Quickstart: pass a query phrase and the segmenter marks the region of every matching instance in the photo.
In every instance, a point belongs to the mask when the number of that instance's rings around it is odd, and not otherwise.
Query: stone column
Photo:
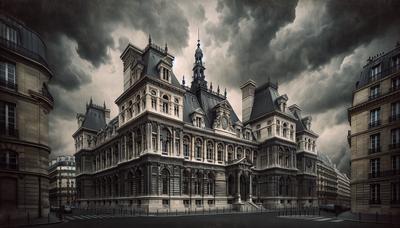
[[[226,143],[225,147],[224,152],[225,150],[225,157],[224,155],[225,160],[224,158],[224,163],[227,163],[228,159],[228,146]]]
[[[153,151],[152,144],[152,125],[151,123],[147,123],[147,130],[146,128],[147,136],[147,144],[148,152],[152,152]]]
[[[184,157],[183,154],[183,135],[184,137],[183,132],[181,129],[180,134],[180,154],[179,152],[180,156],[180,157]]]
[[[217,143],[218,142],[214,141],[214,151],[213,160],[214,158],[213,162],[216,163],[217,163],[217,159],[218,161],[217,156],[217,152],[218,154],[217,149]]]
[[[240,187],[240,173],[241,172],[237,171],[237,195],[236,193],[237,199],[237,203],[241,203]]]
[[[126,138],[126,135],[124,135],[124,160],[127,160],[127,145],[126,140],[127,142]]]
[[[195,137],[193,136],[191,136],[191,151],[190,158],[192,161],[194,157],[195,159]]]
[[[249,178],[249,188],[248,201],[251,202],[252,202],[252,176],[250,173]]]
[[[177,149],[175,146],[176,135],[175,134],[175,130],[173,127],[172,132],[172,140],[171,147],[172,149],[170,153],[170,156],[176,156],[177,154],[176,148]]]
[[[202,161],[206,161],[207,160],[206,155],[206,150],[207,152],[206,145],[207,147],[206,143],[207,145],[207,141],[204,137],[203,143],[203,147],[202,150],[203,148],[202,153]]]
[[[156,141],[158,150],[157,152],[161,151],[160,146],[161,148],[160,143],[160,135],[161,127],[159,124],[157,127],[157,143]]]
[[[132,130],[131,134],[132,148],[132,157],[136,157],[138,155],[136,154],[137,152],[135,149],[135,139],[134,141],[135,137],[135,134],[133,130]]]

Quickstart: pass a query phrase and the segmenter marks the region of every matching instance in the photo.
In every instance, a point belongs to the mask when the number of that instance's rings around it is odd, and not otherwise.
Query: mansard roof
[[[282,97],[278,92],[278,86],[275,84],[271,82],[267,82],[267,83],[257,88],[256,88],[254,96],[254,101],[250,118],[250,121],[258,118],[266,114],[274,112],[278,112],[283,113],[279,108],[277,100],[282,99],[288,100],[286,95],[282,95]],[[289,111],[285,110],[284,114],[286,114],[290,117],[294,118],[293,114]]]
[[[310,129],[308,129],[305,123],[305,121],[307,118],[311,118],[311,116],[307,116],[303,118],[301,115],[301,112],[298,106],[297,105],[293,105],[289,107],[290,110],[293,114],[296,119],[296,131],[297,133],[302,132],[306,132],[315,136],[315,137],[319,137],[318,136],[315,132]],[[291,108],[295,106],[295,108]]]
[[[106,122],[105,109],[104,107],[90,103],[90,104],[87,105],[86,113],[85,113],[83,122],[81,127],[87,129],[96,131],[96,132],[106,126]]]

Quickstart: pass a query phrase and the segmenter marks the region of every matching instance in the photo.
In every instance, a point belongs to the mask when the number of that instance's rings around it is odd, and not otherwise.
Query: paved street
[[[387,227],[395,227],[395,225],[352,222],[330,217],[318,216],[277,216],[270,214],[264,213],[262,214],[241,214],[219,215],[163,217],[114,217],[111,215],[102,216],[94,215],[73,215],[64,217],[67,221],[59,224],[42,226],[44,228],[72,228],[91,227],[102,228],[143,227],[148,228],[164,226],[162,227],[203,228],[223,227],[236,228],[247,227],[252,228],[263,227],[295,227],[320,228],[322,225],[324,228],[337,227],[346,228],[369,227],[374,228]]]

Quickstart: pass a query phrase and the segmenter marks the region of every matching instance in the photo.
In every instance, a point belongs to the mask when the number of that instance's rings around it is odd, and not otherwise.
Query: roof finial
[[[185,76],[183,74],[182,85],[185,86]]]
[[[152,43],[151,34],[149,32],[149,44],[151,44]]]
[[[198,41],[197,39],[198,43],[197,45],[199,48],[200,44],[199,31],[199,27],[198,30]]]
[[[92,102],[92,97],[90,97],[90,100],[89,105],[92,105],[93,101]]]
[[[165,52],[169,52],[168,51],[167,41],[165,44]]]
[[[104,109],[106,109],[106,105],[105,100],[103,104]]]
[[[213,88],[212,83],[211,81],[210,86],[210,90],[211,92]]]
[[[220,94],[220,89],[219,84],[217,88],[217,93]]]
[[[225,87],[224,93],[225,99],[227,96],[227,91]]]

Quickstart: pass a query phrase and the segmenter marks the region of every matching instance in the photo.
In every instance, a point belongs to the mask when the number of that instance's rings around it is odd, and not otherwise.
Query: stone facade
[[[47,84],[52,75],[46,63],[45,46],[37,34],[13,19],[0,15],[0,126],[0,220],[9,215],[13,219],[20,217],[25,217],[29,214],[30,218],[46,216],[49,211],[48,190],[49,183],[47,174],[48,160],[50,149],[48,145],[48,116],[53,107],[53,100],[47,88]]]
[[[381,54],[369,59],[362,72],[353,92],[353,98],[352,107],[348,110],[351,127],[351,132],[349,132],[349,143],[351,147],[351,207],[353,212],[372,213],[400,213],[400,183],[399,179],[400,171],[400,128],[400,47],[398,43],[396,48],[385,54]]]
[[[119,115],[109,121],[109,111],[105,105],[95,105],[92,100],[87,104],[85,114],[77,114],[79,128],[73,135],[76,147],[77,179],[77,199],[81,208],[109,207],[113,208],[130,207],[146,211],[167,210],[183,210],[199,208],[210,209],[214,208],[231,207],[238,209],[266,207],[273,208],[317,206],[316,186],[316,140],[318,135],[311,130],[311,117],[301,117],[301,110],[297,105],[287,106],[288,96],[278,94],[278,85],[269,82],[259,87],[252,80],[242,85],[243,110],[244,122],[240,121],[226,98],[226,89],[223,95],[218,87],[215,92],[205,79],[205,68],[202,61],[203,53],[198,42],[193,69],[193,80],[190,87],[178,82],[172,70],[174,57],[169,53],[167,47],[161,48],[152,43],[150,38],[149,43],[144,50],[129,44],[121,56],[124,68],[124,92],[115,100],[119,108]]]
[[[49,162],[49,166],[48,170],[49,176],[49,197],[50,205],[52,209],[56,209],[65,206],[74,206],[76,198],[76,179],[75,181],[76,169],[75,158],[72,156],[60,156],[55,159]]]

